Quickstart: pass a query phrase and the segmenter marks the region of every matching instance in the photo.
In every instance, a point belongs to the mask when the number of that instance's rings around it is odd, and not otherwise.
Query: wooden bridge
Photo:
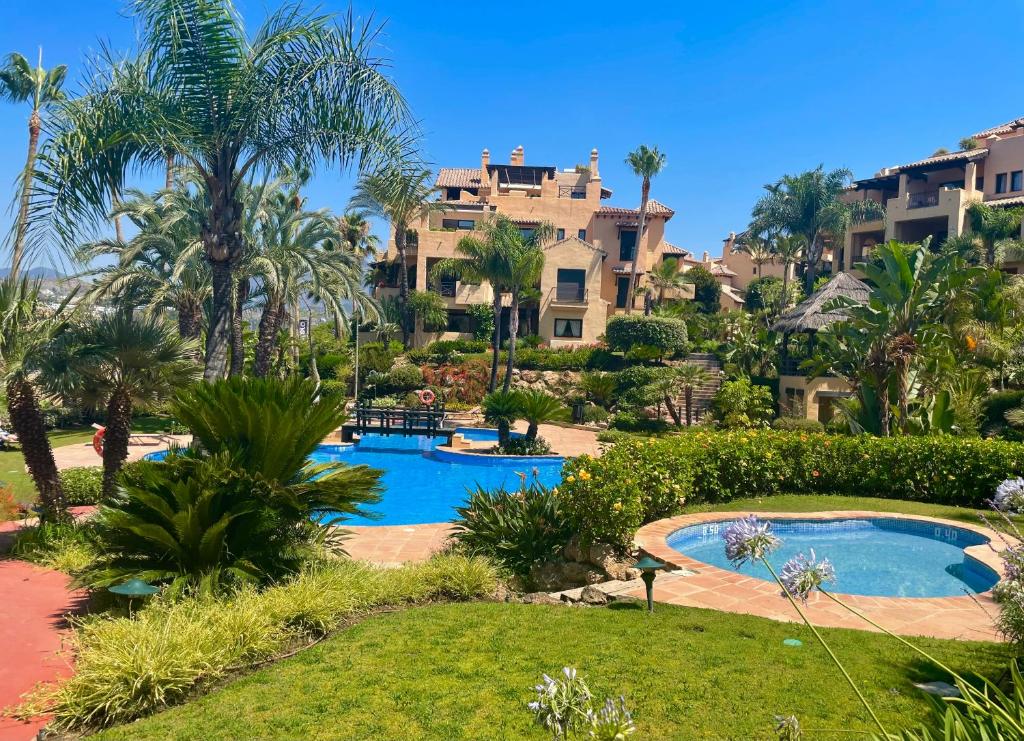
[[[341,433],[343,442],[352,442],[354,435],[374,434],[412,436],[447,437],[449,444],[456,428],[444,425],[445,411],[444,404],[440,401],[417,407],[373,407],[373,400],[360,400],[356,402],[354,420],[342,424]]]

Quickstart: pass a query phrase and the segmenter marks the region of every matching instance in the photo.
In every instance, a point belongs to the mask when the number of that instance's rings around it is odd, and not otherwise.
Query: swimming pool
[[[539,483],[553,487],[560,481],[563,459],[558,457],[520,457],[460,456],[458,461],[434,451],[445,438],[387,436],[367,434],[356,445],[320,445],[310,458],[312,462],[321,463],[341,461],[353,465],[364,464],[384,471],[381,479],[384,489],[380,502],[367,509],[379,514],[379,519],[353,517],[345,520],[345,525],[409,525],[450,521],[455,515],[454,508],[465,501],[467,489],[474,489],[478,485],[488,489],[499,487],[519,488],[521,472],[531,477],[535,468]],[[456,428],[467,439],[479,441],[497,440],[497,430],[476,428]],[[153,459],[162,458],[167,452],[162,451],[146,456]]]
[[[782,546],[768,558],[777,573],[786,561],[801,552],[807,554],[813,548],[818,558],[828,558],[834,565],[838,579],[830,587],[838,593],[872,596],[905,597],[947,597],[987,591],[998,581],[997,572],[964,553],[964,548],[989,543],[986,537],[971,530],[913,519],[880,517],[820,520],[800,519],[770,519],[772,532],[782,540]],[[692,559],[725,569],[735,569],[726,557],[722,533],[733,521],[723,520],[684,527],[667,536],[667,545]],[[768,570],[762,563],[742,565],[739,573],[765,580],[773,580]]]

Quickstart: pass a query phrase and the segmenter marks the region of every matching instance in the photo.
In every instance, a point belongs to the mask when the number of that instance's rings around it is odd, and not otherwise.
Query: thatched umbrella
[[[836,298],[843,297],[861,303],[867,303],[870,292],[869,286],[863,282],[844,272],[839,272],[817,291],[790,311],[780,316],[772,326],[772,330],[786,334],[812,332],[847,317],[847,313],[842,309],[825,310]]]

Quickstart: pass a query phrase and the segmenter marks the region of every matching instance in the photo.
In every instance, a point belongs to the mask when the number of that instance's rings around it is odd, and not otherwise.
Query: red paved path
[[[0,561],[0,712],[20,703],[24,695],[41,682],[54,680],[70,673],[70,658],[60,653],[66,629],[64,615],[81,610],[84,606],[85,591],[69,589],[70,577],[62,573],[38,567],[22,561],[5,559]],[[45,723],[45,718],[25,723],[0,714],[0,741],[29,741]],[[20,525],[16,522],[0,523],[0,548],[7,535]]]

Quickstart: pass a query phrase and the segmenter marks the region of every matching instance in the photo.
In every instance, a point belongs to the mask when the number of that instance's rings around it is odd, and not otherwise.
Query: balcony
[[[558,191],[558,198],[565,198],[583,200],[586,198],[586,186],[559,186]]]
[[[457,281],[453,280],[441,280],[437,286],[439,294],[443,297],[447,297],[454,298],[456,295]]]
[[[550,303],[577,305],[584,305],[588,303],[588,289],[575,283],[569,284],[560,284],[550,289],[549,296]]]
[[[931,207],[939,205],[940,196],[939,195],[940,191],[937,189],[935,190],[908,194],[907,201],[907,209],[911,209]]]

